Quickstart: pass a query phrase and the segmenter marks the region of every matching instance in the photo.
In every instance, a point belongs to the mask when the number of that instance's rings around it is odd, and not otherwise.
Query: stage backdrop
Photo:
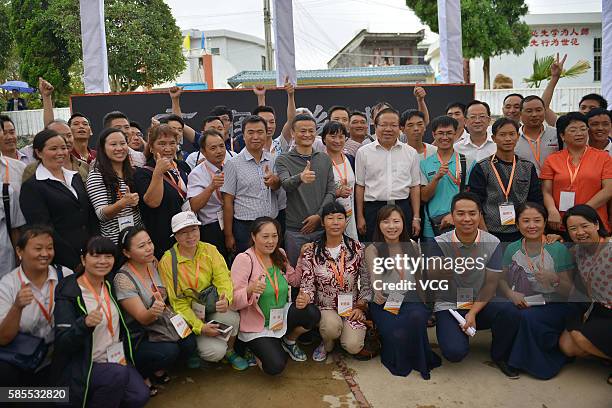
[[[319,130],[327,120],[327,109],[334,105],[345,105],[351,110],[362,111],[369,115],[371,107],[381,101],[386,101],[401,112],[408,109],[417,109],[416,100],[413,94],[414,85],[400,86],[300,87],[295,91],[296,107],[308,107],[314,113]],[[145,127],[149,126],[151,117],[170,112],[171,101],[166,91],[141,93],[75,95],[71,97],[71,112],[80,112],[89,118],[94,133],[90,145],[95,145],[98,133],[102,127],[102,120],[105,113],[115,110],[123,111],[131,120],[135,120]],[[230,90],[184,91],[181,100],[181,108],[187,124],[197,130],[201,129],[202,121],[215,105],[225,105],[234,111],[234,128],[239,129],[241,120],[257,105],[257,99],[251,89]],[[431,118],[444,114],[445,106],[452,102],[466,103],[474,99],[474,84],[464,85],[422,85],[427,93],[426,100]],[[271,89],[266,92],[266,102],[275,109],[278,123],[277,135],[286,119],[286,109],[287,97],[284,89]]]

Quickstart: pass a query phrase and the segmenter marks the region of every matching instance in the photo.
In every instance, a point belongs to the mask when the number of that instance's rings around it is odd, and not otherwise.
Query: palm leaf
[[[579,60],[578,62],[571,67],[566,70],[562,71],[561,77],[567,77],[569,78],[578,76],[583,74],[587,72],[591,67],[589,62],[585,60]]]
[[[531,76],[522,80],[531,88],[539,88],[542,81],[551,79],[551,66],[554,61],[553,55],[547,56],[540,58],[534,57],[533,72]],[[586,73],[591,67],[589,62],[585,60],[580,60],[572,66],[561,73],[561,77],[565,77],[572,78]]]

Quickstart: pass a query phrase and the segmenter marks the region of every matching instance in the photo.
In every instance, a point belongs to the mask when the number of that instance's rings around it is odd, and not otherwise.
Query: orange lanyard
[[[428,158],[427,157],[427,146],[424,142],[423,145],[423,150],[424,148],[423,155],[424,159]]]
[[[462,257],[459,251],[458,245],[456,246],[453,244],[462,244],[457,237],[455,232],[454,230],[451,236],[451,246],[456,255],[457,259],[458,258]],[[480,239],[480,230],[478,230],[478,232],[474,242],[472,245],[472,249],[470,250],[470,254],[472,258],[474,258],[473,254],[474,255],[477,249],[477,244],[479,243]]]
[[[573,187],[574,182],[577,177],[580,168],[583,160],[586,155],[587,150],[588,151],[589,147],[587,146],[582,154],[581,153],[580,159],[578,165],[575,169],[575,171],[572,171],[571,167],[575,167],[572,162],[570,154],[568,150],[568,155],[566,163],[567,168],[570,178],[570,188],[574,188]]]
[[[343,168],[344,172],[342,174],[337,164],[332,160],[332,163],[343,185],[346,185],[347,181],[347,170],[346,159],[344,155],[345,154],[342,154],[343,164]]]
[[[102,305],[100,301],[100,297],[99,293],[94,290],[93,286],[85,274],[82,274],[83,282],[87,288],[94,296],[98,304],[101,308],[107,320],[107,328],[112,338],[114,338],[114,331],[112,319],[112,314],[110,300],[110,295],[106,286],[103,281],[102,286],[104,294],[103,297],[105,297],[106,308]]]
[[[345,252],[343,248],[341,248],[340,258],[338,264],[330,259],[327,260],[327,265],[331,268],[333,272],[339,287],[342,290],[344,287],[344,280],[345,258]]]
[[[522,247],[525,254],[526,259],[528,266],[532,271],[534,274],[537,272],[535,266],[531,261],[531,259],[527,251],[525,239],[523,239],[522,242]],[[541,272],[544,268],[544,249],[545,239],[546,238],[542,237],[542,241],[540,249],[540,257],[541,259],[540,270]]]
[[[516,156],[513,157],[513,161],[512,168],[507,187],[505,188],[502,181],[498,171],[497,170],[494,162],[496,158],[495,154],[491,160],[491,166],[493,171],[495,175],[501,190],[504,195],[507,203],[513,182],[513,178],[515,173],[516,165]]]
[[[275,270],[274,279],[273,281],[271,277],[263,262],[258,254],[256,254],[256,256],[268,280],[274,291],[276,300],[276,303],[278,303],[279,293],[278,273],[279,272]],[[275,267],[273,264],[273,271]]]
[[[129,268],[136,277],[137,277],[141,284],[143,288],[144,288],[153,294],[153,291],[158,292],[159,292],[159,290],[156,285],[151,274],[148,263],[146,266],[147,270],[147,273],[151,282],[151,283],[150,287],[146,285],[146,284],[145,280],[141,277],[140,273],[134,267],[131,263],[127,263]]]
[[[196,263],[195,279],[192,281],[189,277],[189,272],[185,269],[188,269],[184,266],[180,268],[184,279],[188,286],[188,288],[190,288],[197,291],[199,274],[200,270],[200,264],[199,259]]]
[[[5,171],[4,184],[9,184],[10,180],[9,175],[9,165],[8,160],[4,163],[5,165]]]
[[[459,164],[459,156],[457,152],[455,152],[455,173],[454,177],[450,172],[450,169],[447,170],[447,174],[452,181],[457,185],[459,186],[461,182],[461,170]],[[439,161],[441,165],[450,163],[450,158],[449,161],[445,163],[442,159],[440,154],[438,151],[437,156]]]
[[[178,183],[174,181],[172,175],[169,177],[165,175],[165,177],[166,181],[170,183],[172,186],[176,188],[178,193],[180,194],[183,199],[185,198],[187,193],[187,189],[181,176],[180,172],[177,167],[175,162],[173,160],[172,165],[173,167],[176,172],[176,175],[178,179]]]
[[[41,312],[49,324],[52,325],[52,314],[54,303],[54,281],[51,280],[49,283],[49,305],[47,310],[39,300],[34,297],[34,300],[37,304]],[[18,274],[19,279],[22,285],[25,285],[25,282],[21,275],[22,273],[22,268],[20,267]]]
[[[540,159],[541,157],[541,138],[544,132],[543,130],[542,132],[537,138],[535,141],[535,149],[534,146],[534,142],[528,137],[523,133],[524,136],[532,152],[537,164],[538,168],[541,167]]]
[[[204,163],[204,166],[209,174],[211,179],[211,185],[213,181],[213,179],[216,174],[211,171],[208,166],[206,160]],[[215,193],[219,201],[222,202],[222,196],[219,188],[215,188]],[[223,168],[223,163],[222,166]]]

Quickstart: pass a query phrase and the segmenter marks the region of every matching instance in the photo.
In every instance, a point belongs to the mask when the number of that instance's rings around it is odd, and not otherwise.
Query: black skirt
[[[583,317],[583,313],[572,314],[568,320],[566,327],[568,331],[576,330],[585,336],[592,344],[609,357],[612,357],[612,309],[608,309],[600,303],[595,303],[593,309],[586,322],[582,321]]]

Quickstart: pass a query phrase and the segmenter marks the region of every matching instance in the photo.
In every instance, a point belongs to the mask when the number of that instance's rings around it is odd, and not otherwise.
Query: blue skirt
[[[382,305],[371,302],[369,307],[373,320],[376,325],[381,338],[382,347],[381,354],[381,360],[383,364],[393,375],[402,376],[408,376],[413,369],[419,371],[424,379],[430,379],[430,370],[441,365],[441,358],[431,350],[427,333],[427,322],[432,312],[424,304],[404,302],[401,307],[398,315],[385,311]]]
[[[520,322],[508,363],[512,367],[522,370],[539,379],[549,379],[555,376],[568,361],[567,357],[562,353],[558,345],[559,338],[565,327],[566,319],[570,309],[567,303],[548,303],[543,306],[535,306],[520,310]]]

